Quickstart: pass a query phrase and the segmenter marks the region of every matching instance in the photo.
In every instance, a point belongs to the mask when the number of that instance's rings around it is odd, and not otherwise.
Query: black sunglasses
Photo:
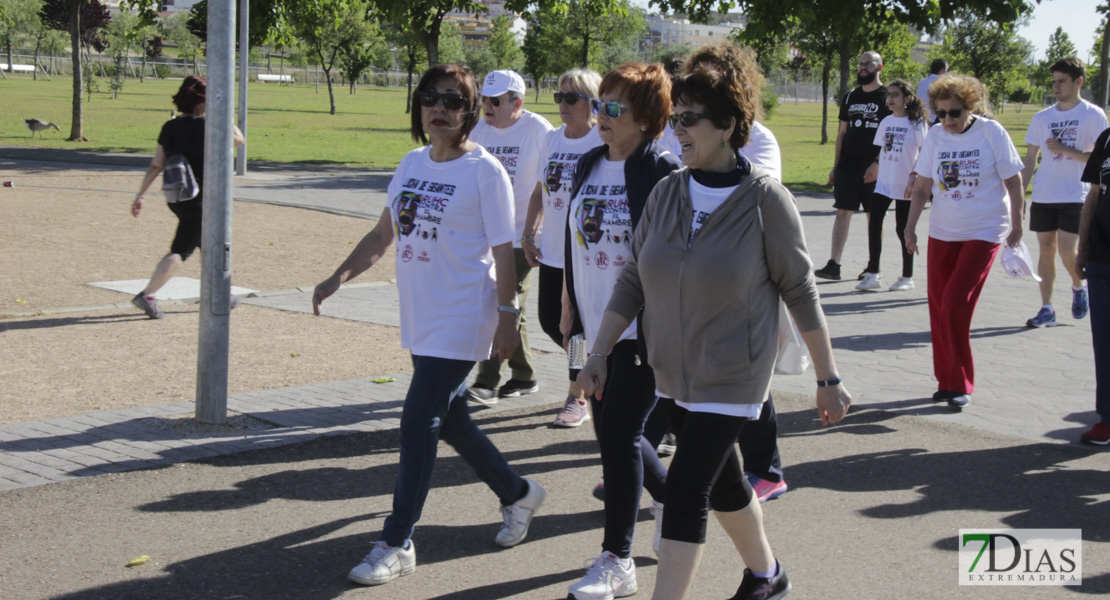
[[[572,93],[565,93],[557,92],[553,94],[555,105],[565,101],[566,105],[574,105],[578,102],[579,98],[585,99],[589,99],[588,97],[582,94]]]
[[[489,101],[492,106],[496,108],[501,106],[502,100],[499,96],[483,96],[483,100]]]
[[[414,95],[419,104],[425,107],[432,108],[442,99],[444,108],[453,111],[463,109],[468,103],[467,99],[462,95],[455,93],[442,94],[437,91],[416,91]]]
[[[669,122],[673,130],[680,122],[685,129],[693,126],[701,119],[711,119],[714,115],[707,113],[695,113],[691,111],[686,111],[680,114],[671,114],[669,117]]]
[[[954,119],[959,119],[962,115],[965,109],[954,109],[949,111],[941,110],[937,110],[935,114],[936,114],[939,120],[943,120],[950,116]]]

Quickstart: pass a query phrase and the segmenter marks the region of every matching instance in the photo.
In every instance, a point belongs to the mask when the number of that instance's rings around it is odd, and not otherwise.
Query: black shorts
[[[869,211],[871,198],[875,188],[875,182],[863,183],[863,174],[836,167],[834,175],[834,208],[841,210],[858,211],[862,207],[865,212]]]
[[[1074,234],[1078,234],[1083,203],[1044,203],[1032,202],[1030,210],[1030,230],[1034,232],[1052,232],[1058,230]]]
[[[169,208],[178,218],[179,222],[170,251],[181,256],[183,260],[188,259],[197,247],[201,245],[202,201],[198,196],[196,199],[168,204]]]

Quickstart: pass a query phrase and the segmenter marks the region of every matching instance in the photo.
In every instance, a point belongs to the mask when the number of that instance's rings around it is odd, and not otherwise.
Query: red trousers
[[[970,341],[970,325],[975,308],[1000,244],[976,240],[957,242],[946,242],[930,237],[927,252],[927,285],[934,367],[934,372],[938,382],[938,390],[971,394],[974,389],[974,364]]]

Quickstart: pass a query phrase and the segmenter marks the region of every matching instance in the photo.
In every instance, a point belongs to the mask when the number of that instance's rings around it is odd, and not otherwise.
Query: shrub
[[[761,101],[763,110],[766,118],[770,118],[775,109],[779,103],[779,99],[770,84],[765,84],[761,90]]]
[[[157,78],[162,79],[168,78],[171,74],[171,70],[169,66],[162,64],[155,64],[154,67],[154,72]]]

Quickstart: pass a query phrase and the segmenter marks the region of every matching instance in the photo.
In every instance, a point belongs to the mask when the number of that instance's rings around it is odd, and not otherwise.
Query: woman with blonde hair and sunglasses
[[[316,286],[313,297],[313,312],[320,314],[321,303],[352,278],[372,267],[395,241],[397,284],[400,297],[402,346],[411,351],[414,369],[399,425],[400,461],[391,512],[385,520],[381,536],[369,553],[348,575],[351,580],[362,585],[379,585],[415,571],[415,549],[411,538],[429,491],[440,438],[450,444],[499,499],[503,522],[494,542],[508,548],[524,541],[533,515],[547,497],[544,489],[533,481],[520,477],[468,415],[466,378],[476,361],[492,357],[507,358],[520,342],[512,241],[516,238],[511,182],[500,162],[467,136],[478,119],[478,94],[472,74],[461,66],[449,64],[431,66],[418,83],[411,120],[411,137],[427,144],[404,155],[387,190],[391,200],[376,224],[329,279]]]
[[[564,290],[563,274],[565,230],[572,183],[578,159],[586,152],[602,144],[596,125],[598,120],[591,110],[590,101],[597,97],[601,76],[593,70],[574,68],[561,75],[554,98],[564,125],[548,133],[544,141],[545,151],[540,160],[535,190],[532,195],[523,231],[522,247],[529,264],[539,270],[538,311],[541,328],[558,346],[567,346],[560,328]],[[571,373],[568,394],[562,409],[553,422],[556,427],[577,427],[591,418],[586,400],[575,380],[576,370]]]
[[[969,336],[972,317],[990,268],[1003,242],[1012,247],[1021,242],[1024,207],[1023,162],[1004,126],[990,118],[988,90],[978,79],[967,75],[944,74],[929,87],[930,105],[940,122],[929,130],[913,171],[918,175],[913,187],[910,210],[904,233],[906,252],[916,253],[920,250],[915,229],[930,192],[934,201],[930,212],[927,257],[927,290],[935,375],[939,386],[932,399],[960,410],[969,403],[974,389],[974,364]]]
[[[632,238],[654,184],[680,167],[677,158],[656,144],[670,111],[670,79],[661,64],[625,63],[605,75],[591,104],[597,114],[599,134],[603,145],[584,154],[577,163],[572,186],[565,243],[564,270],[568,300],[567,322],[562,327],[569,337],[583,332],[588,344],[596,338],[601,319],[621,269],[630,259]],[[590,389],[595,429],[600,446],[603,472],[605,524],[601,555],[592,563],[585,577],[570,587],[570,597],[576,600],[604,600],[634,594],[637,588],[631,545],[643,488],[647,489],[656,502],[662,502],[666,471],[652,446],[643,436],[645,423],[655,404],[654,379],[637,325],[631,318],[606,350],[604,357],[590,359],[608,364],[612,375],[607,386]]]
[[[779,302],[785,302],[810,351],[816,376],[816,403],[822,423],[837,423],[847,411],[851,400],[838,375],[802,229],[800,215],[788,190],[737,151],[747,143],[759,98],[759,69],[748,54],[736,51],[734,61],[720,66],[694,64],[686,76],[675,80],[671,95],[676,113],[670,116],[687,167],[662,179],[650,194],[632,243],[627,263],[619,275],[579,382],[587,393],[610,384],[614,371],[601,357],[611,352],[623,332],[637,315],[646,336],[648,357],[659,392],[675,400],[670,423],[677,432],[676,449],[667,475],[659,557],[654,600],[681,600],[689,593],[704,549],[708,515],[711,508],[747,567],[733,600],[768,600],[786,595],[791,586],[764,533],[761,509],[737,455],[737,441],[746,423],[759,417],[768,393],[777,353]]]

